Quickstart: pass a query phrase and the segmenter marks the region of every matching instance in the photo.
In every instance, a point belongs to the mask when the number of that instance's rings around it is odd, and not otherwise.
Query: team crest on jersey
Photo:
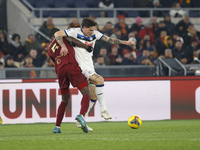
[[[62,62],[60,61],[62,60],[58,59],[56,60],[57,64],[60,64]]]

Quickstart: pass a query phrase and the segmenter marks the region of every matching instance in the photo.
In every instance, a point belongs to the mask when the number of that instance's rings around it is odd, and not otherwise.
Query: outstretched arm
[[[118,45],[122,44],[127,45],[136,45],[136,42],[134,41],[125,41],[113,38],[109,37],[105,35],[104,36],[102,39],[102,40],[112,44]]]

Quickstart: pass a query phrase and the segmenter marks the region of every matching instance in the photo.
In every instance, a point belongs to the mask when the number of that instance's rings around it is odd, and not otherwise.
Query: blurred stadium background
[[[66,149],[113,149],[117,150],[126,149],[160,149],[167,150],[188,149],[197,150],[200,146],[199,122],[200,114],[200,50],[199,35],[200,27],[200,0],[110,0],[113,4],[113,8],[99,8],[99,4],[102,0],[0,0],[0,115],[5,120],[0,127],[0,149]],[[159,25],[163,24],[164,17],[171,16],[171,21],[174,25],[171,33],[166,34],[172,38],[175,35],[171,49],[172,52],[176,42],[182,42],[183,48],[189,50],[190,56],[180,54],[180,58],[163,56],[158,53],[162,47],[156,47],[152,42],[148,49],[143,48],[145,39],[137,37],[135,32],[130,36],[137,39],[137,47],[118,47],[99,42],[95,47],[94,56],[94,62],[97,73],[105,77],[106,104],[110,112],[113,117],[111,121],[107,122],[100,116],[100,108],[95,106],[92,110],[87,119],[88,125],[95,129],[92,134],[85,134],[79,129],[75,127],[74,121],[75,116],[79,113],[81,95],[76,88],[69,88],[72,96],[64,117],[62,127],[63,134],[53,134],[52,131],[56,117],[57,108],[61,100],[57,79],[53,65],[49,62],[46,50],[48,45],[49,37],[41,32],[41,26],[47,21],[48,17],[52,17],[54,26],[63,29],[67,29],[74,18],[78,19],[80,25],[83,17],[94,16],[99,26],[100,31],[107,34],[103,29],[108,22],[111,22],[114,35],[119,30],[114,28],[118,21],[119,16],[125,18],[125,22],[130,29],[134,23],[142,20],[143,29],[154,21]],[[114,49],[118,48],[119,52],[116,58],[121,57],[121,61],[125,60],[125,55],[127,52],[131,53],[132,64],[113,63],[108,65],[102,64],[98,62],[98,55],[101,48],[106,48],[107,55],[103,59],[109,59],[108,54]],[[29,41],[35,38],[38,47],[31,56],[33,60],[34,65],[27,67],[25,61],[29,54],[23,52],[26,43],[32,43]],[[141,128],[137,130],[130,129],[127,123],[128,118],[133,115],[138,115],[143,119],[143,124]],[[187,15],[191,24],[185,28],[183,36],[175,30],[178,24]],[[136,59],[142,56],[145,50],[147,53],[154,52],[149,59],[151,63],[141,63]],[[181,13],[176,12],[174,17],[170,15],[170,11],[178,11],[181,10]],[[35,35],[39,35],[46,42],[40,42]],[[154,40],[158,42],[160,37],[157,35]],[[175,10],[174,6],[175,2],[179,5]],[[188,63],[185,58],[192,58]],[[14,39],[18,39],[18,43],[13,42]],[[196,47],[193,47],[193,42],[196,42]],[[131,34],[131,29],[127,32]],[[13,53],[16,49],[18,53]],[[161,44],[164,40],[160,39]],[[169,27],[168,24],[164,30]],[[156,27],[154,32],[158,31]],[[32,37],[28,39],[29,34]]]
[[[136,21],[136,17],[140,16],[142,20],[142,23],[145,27],[153,17],[156,18],[157,23],[164,21],[164,16],[169,15],[175,2],[178,2],[182,8],[179,8],[189,15],[190,21],[198,32],[200,30],[199,13],[199,1],[195,0],[187,1],[171,0],[167,2],[163,0],[154,0],[140,2],[137,0],[126,0],[122,2],[118,0],[111,1],[114,7],[112,8],[99,8],[100,0],[92,1],[94,0],[55,0],[0,0],[1,14],[0,19],[1,23],[0,27],[7,37],[9,44],[12,40],[13,34],[19,34],[21,43],[23,46],[29,34],[35,35],[38,33],[48,41],[49,37],[46,35],[41,33],[40,27],[48,17],[52,17],[54,26],[63,29],[67,29],[73,18],[77,18],[80,25],[82,18],[87,17],[91,15],[94,16],[99,26],[100,32],[108,21],[112,22],[112,27],[115,31],[114,25],[118,23],[118,16],[123,15],[125,18],[125,22],[128,26],[129,30]],[[180,60],[182,64],[178,64],[175,60],[169,66],[164,65],[162,60],[156,61],[158,57],[157,51],[154,44],[152,44],[155,53],[151,62],[146,64],[141,64],[138,62],[133,62],[134,65],[120,64],[112,64],[107,66],[96,65],[97,74],[98,73],[105,77],[129,77],[152,76],[180,76],[191,75],[189,76],[199,75],[199,59],[193,63],[184,63]],[[31,78],[30,76],[24,75],[32,69],[23,67],[25,57],[20,63],[16,62],[15,65],[18,68],[13,68],[5,67],[7,57],[11,54],[1,54],[1,61],[5,64],[0,74],[0,79],[19,78]],[[46,72],[55,70],[51,67],[42,67],[46,60],[44,49],[45,46],[38,42],[40,50],[37,50],[39,54],[43,56],[42,58],[43,62],[38,66],[34,65],[36,74],[33,78],[52,78],[47,76],[40,76],[40,72],[42,71]],[[100,48],[105,47],[101,42],[96,49],[94,55],[94,63],[97,61]],[[171,22],[175,24],[179,23],[184,17],[184,15],[180,17],[171,17]],[[123,58],[126,47],[120,47],[119,54]],[[142,53],[143,48],[138,46],[135,50],[136,54]],[[112,46],[110,46],[106,53],[110,54]],[[199,52],[197,48],[198,56],[192,56],[194,57],[199,58]],[[137,41],[139,46],[142,42]],[[163,72],[162,69],[168,70]],[[160,37],[158,35],[155,40]],[[13,71],[15,75],[11,75]],[[26,72],[23,74],[18,72]],[[102,18],[102,12],[104,13]],[[129,34],[132,31],[128,31]],[[160,68],[157,66],[163,66]]]

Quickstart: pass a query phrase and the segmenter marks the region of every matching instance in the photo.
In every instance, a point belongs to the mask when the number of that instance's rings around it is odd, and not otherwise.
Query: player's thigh
[[[92,77],[95,73],[96,75],[96,73],[93,67],[82,67],[81,70],[82,68],[82,72],[87,79],[88,81],[91,75]]]
[[[82,95],[89,95],[91,98],[91,92],[90,94],[89,86],[86,86],[84,87],[80,89],[79,89]]]
[[[77,63],[77,66],[76,64],[72,64],[71,66],[70,64],[70,70],[68,71],[69,75],[69,78],[71,83],[73,87],[77,87],[79,90],[83,89],[83,88],[88,86],[87,80],[86,78],[82,73]],[[85,93],[86,91],[89,96],[89,91],[88,93],[86,89],[85,91]]]
[[[94,86],[90,86],[91,98],[93,100],[97,100],[96,93],[95,94],[96,87]]]
[[[67,74],[65,69],[64,66],[62,70],[61,68],[57,73],[58,79],[60,90],[62,95],[68,94],[69,92],[69,84],[70,86],[69,77],[68,79]]]
[[[104,84],[104,80],[103,77],[97,74],[93,74],[93,75],[89,77],[89,82],[93,84],[98,85]]]

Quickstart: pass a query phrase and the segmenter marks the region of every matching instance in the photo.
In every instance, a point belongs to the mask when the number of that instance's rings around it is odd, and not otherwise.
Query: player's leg
[[[84,116],[85,118],[85,115],[88,109],[89,105],[90,98],[89,89],[87,85],[86,87],[85,87],[81,89],[80,88],[80,92],[81,92],[83,96],[81,101],[81,105],[80,114]]]
[[[62,99],[62,100],[58,108],[56,120],[56,124],[53,130],[53,133],[62,133],[60,129],[61,123],[63,119],[66,108],[67,105],[70,99],[70,93],[68,89],[65,90],[61,89]]]
[[[80,114],[83,115],[83,116],[85,120],[86,113],[88,109],[90,98],[89,94],[90,96],[90,94],[88,86],[83,88],[79,91],[82,93],[83,97],[81,101],[81,107]],[[78,122],[76,122],[76,127],[81,128],[81,124]],[[93,131],[93,129],[87,125],[88,131],[91,131],[89,132]]]
[[[85,87],[80,89],[78,86],[78,90],[79,89],[83,96],[81,101],[81,105],[80,114],[83,118],[81,122],[81,118],[79,121],[77,117],[76,116],[77,123],[76,121],[76,125],[78,128],[82,128],[84,132],[88,133],[86,132],[90,131],[90,132],[94,130],[88,126],[85,121],[85,117],[84,117],[88,109],[89,105],[90,97],[89,90],[88,86]],[[85,129],[85,125],[87,126],[87,130]]]
[[[86,78],[85,81],[76,87],[79,89],[83,96],[81,103],[81,107],[80,114],[83,115],[83,116],[85,120],[85,116],[89,106],[90,96],[89,97],[90,93],[89,89]],[[76,127],[81,128],[81,126],[80,122],[76,122]],[[89,132],[93,131],[93,129],[87,125],[88,131],[91,131]],[[82,88],[84,84],[84,86],[86,87]],[[83,77],[85,78],[84,75]]]
[[[68,69],[66,65],[65,67],[64,67],[57,72],[58,79],[59,83],[60,91],[62,96],[62,100],[58,108],[56,122],[56,124],[53,130],[54,133],[63,133],[60,130],[61,123],[63,119],[66,108],[67,105],[70,99],[69,84],[70,86],[69,81],[69,79],[67,77],[67,71]]]
[[[112,119],[112,118],[109,114],[107,110],[107,108],[105,104],[104,88],[104,81],[103,77],[97,74],[95,74],[89,77],[90,84],[91,83],[92,83],[96,85],[95,94],[96,92],[96,96],[99,102],[100,107],[101,111],[101,115],[104,119],[109,120],[107,119]],[[92,90],[91,88],[91,93],[95,91],[92,91],[93,90],[94,90],[93,88]]]
[[[75,87],[77,87],[83,96],[81,101],[81,105],[80,114],[84,116],[85,116],[86,111],[87,112],[89,105],[90,98],[90,94],[87,81],[85,77],[81,72],[80,68],[79,67],[76,69],[74,69],[70,78],[71,84]]]
[[[96,86],[94,84],[90,84],[90,88],[91,98],[89,103],[89,107],[86,114],[85,113],[85,117],[87,117],[90,111],[94,106],[97,100],[96,93],[95,92]]]
[[[72,65],[71,72],[70,80],[72,85],[75,87],[77,87],[79,89],[83,96],[81,101],[81,105],[80,114],[75,117],[77,118],[75,118],[78,122],[76,124],[77,127],[81,127],[86,134],[88,131],[92,131],[93,129],[87,126],[86,121],[85,123],[85,119],[84,117],[86,112],[87,112],[89,105],[90,98],[90,94],[87,81],[85,77],[82,73],[78,65],[77,64],[77,68],[76,65]]]

